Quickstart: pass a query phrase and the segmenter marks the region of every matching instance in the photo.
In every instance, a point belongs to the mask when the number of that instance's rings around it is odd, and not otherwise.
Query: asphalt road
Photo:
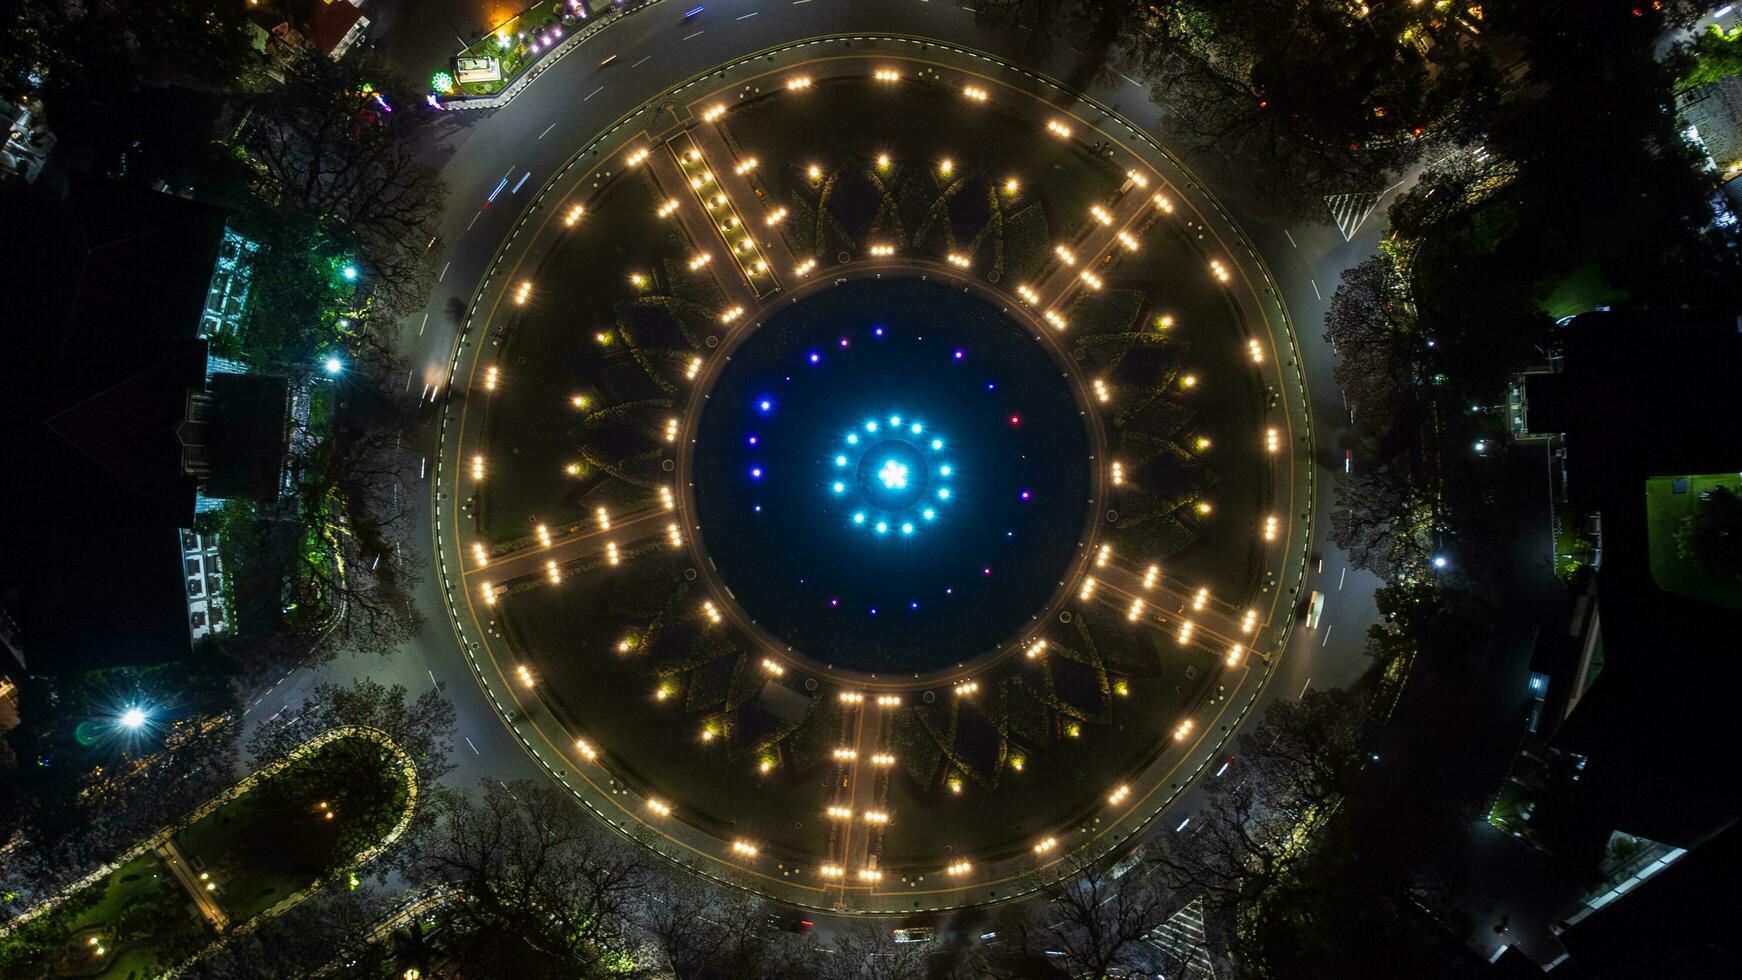
[[[413,367],[405,386],[414,392],[444,382],[459,327],[447,310],[469,301],[499,243],[532,195],[575,149],[651,95],[717,63],[775,44],[813,35],[867,30],[922,35],[985,50],[1057,77],[1068,77],[1080,59],[1067,43],[1038,58],[1026,52],[1026,34],[984,31],[975,25],[973,13],[941,0],[891,0],[871,5],[842,0],[708,0],[706,13],[686,24],[677,3],[660,2],[621,20],[582,43],[504,108],[488,112],[448,112],[441,117],[432,154],[440,160],[451,199],[440,233],[439,279],[426,311],[403,322],[403,349]],[[1349,416],[1331,376],[1334,355],[1321,338],[1324,311],[1341,271],[1372,253],[1383,221],[1382,206],[1350,240],[1329,224],[1283,228],[1248,219],[1213,169],[1200,163],[1199,175],[1233,209],[1270,264],[1294,319],[1312,395],[1320,493],[1313,540],[1324,566],[1312,579],[1327,598],[1320,627],[1296,631],[1261,701],[1298,697],[1309,688],[1347,686],[1366,669],[1361,638],[1376,616],[1371,597],[1378,580],[1347,567],[1346,557],[1326,541],[1333,474],[1344,466],[1342,438]],[[327,679],[342,684],[364,676],[419,692],[426,685],[443,685],[459,714],[451,785],[474,786],[482,779],[538,778],[538,771],[481,696],[447,622],[432,570],[416,593],[428,624],[414,640],[388,658],[341,655],[330,666],[289,675],[248,710],[251,722],[296,707],[315,684]],[[406,10],[382,0],[372,36],[390,57],[433,49],[441,9]],[[1167,143],[1162,113],[1140,85],[1116,76],[1113,84],[1088,91]],[[985,913],[950,915],[948,924],[977,930]],[[1181,820],[1203,805],[1199,795],[1187,795],[1175,810]],[[485,199],[505,177],[509,185],[488,206]],[[1169,817],[1154,832],[1172,833],[1179,820]],[[611,53],[619,57],[606,69],[597,63]],[[423,493],[425,524],[430,496]]]

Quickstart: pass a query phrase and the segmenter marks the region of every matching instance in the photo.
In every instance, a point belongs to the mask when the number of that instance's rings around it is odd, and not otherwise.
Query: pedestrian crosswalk
[[[1189,902],[1149,934],[1148,941],[1161,951],[1168,969],[1165,975],[1170,980],[1216,980],[1213,964],[1208,952],[1204,918],[1204,904],[1201,896]]]
[[[1350,242],[1367,218],[1373,211],[1385,192],[1366,192],[1362,193],[1330,195],[1326,196],[1325,201],[1334,221],[1345,240]]]

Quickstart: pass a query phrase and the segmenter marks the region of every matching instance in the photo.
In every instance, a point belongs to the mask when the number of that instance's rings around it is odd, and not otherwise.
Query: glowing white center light
[[[878,474],[879,479],[886,488],[892,490],[901,490],[906,488],[908,481],[908,467],[897,460],[891,459],[884,463]]]
[[[142,727],[146,720],[146,713],[140,707],[130,707],[124,711],[119,720],[120,724],[126,728],[136,730]]]

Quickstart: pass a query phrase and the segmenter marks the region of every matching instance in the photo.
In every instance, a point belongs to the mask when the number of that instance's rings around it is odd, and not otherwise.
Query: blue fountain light
[[[878,476],[886,489],[895,490],[905,489],[908,481],[908,467],[894,459],[888,459],[879,471]]]
[[[856,527],[867,527],[880,536],[894,531],[905,537],[914,535],[923,524],[939,520],[938,502],[952,499],[950,486],[956,468],[942,456],[945,440],[939,436],[924,440],[913,438],[928,430],[924,421],[892,414],[878,418],[868,418],[843,434],[842,441],[825,459],[830,474],[824,481],[832,498],[847,505],[841,513]]]

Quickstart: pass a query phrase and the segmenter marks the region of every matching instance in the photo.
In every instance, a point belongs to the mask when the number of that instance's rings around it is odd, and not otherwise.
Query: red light
[[[1013,415],[1009,417],[1009,423],[1013,426],[1021,425],[1021,419],[1019,415]]]

